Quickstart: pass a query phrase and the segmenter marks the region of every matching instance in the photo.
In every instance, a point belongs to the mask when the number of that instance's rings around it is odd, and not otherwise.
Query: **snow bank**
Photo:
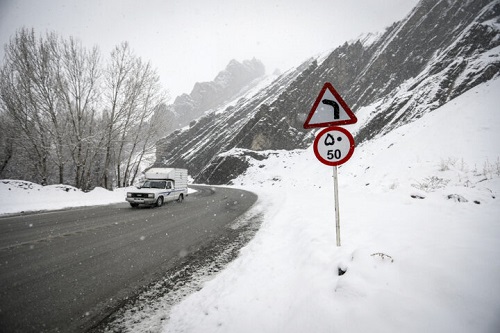
[[[111,191],[102,188],[98,188],[86,193],[74,187],[67,185],[55,185],[43,186],[31,182],[16,180],[0,180],[0,214],[7,214],[31,211],[52,210],[73,207],[111,204],[112,203],[125,202],[127,188],[122,188]]]
[[[500,284],[500,205],[498,196],[500,192],[500,115],[496,110],[499,103],[500,80],[496,79],[474,89],[418,120],[357,148],[351,160],[339,168],[341,235],[342,247],[335,246],[332,169],[319,163],[311,150],[278,153],[258,162],[234,183],[260,194],[257,209],[265,211],[265,221],[256,236],[241,252],[240,257],[198,291],[173,308],[163,332],[494,332],[500,331]],[[375,111],[373,106],[358,113],[361,124]]]

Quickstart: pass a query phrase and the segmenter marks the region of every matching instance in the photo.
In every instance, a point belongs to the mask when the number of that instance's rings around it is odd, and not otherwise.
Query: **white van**
[[[161,207],[165,202],[174,201],[182,202],[188,195],[187,181],[188,177],[187,169],[171,168],[150,168],[145,174],[146,178],[144,182],[136,191],[128,192],[126,200],[129,202],[132,207],[138,207],[140,204]]]

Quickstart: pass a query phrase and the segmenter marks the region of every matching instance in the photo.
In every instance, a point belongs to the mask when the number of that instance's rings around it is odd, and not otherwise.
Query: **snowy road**
[[[212,240],[223,235],[228,225],[249,208],[256,200],[256,194],[233,189],[197,187],[198,192],[190,195],[182,204],[172,203],[160,208],[131,209],[127,203],[105,206],[74,209],[0,218],[0,332],[57,331],[72,332],[85,331],[101,320],[141,288],[162,276],[178,261]]]

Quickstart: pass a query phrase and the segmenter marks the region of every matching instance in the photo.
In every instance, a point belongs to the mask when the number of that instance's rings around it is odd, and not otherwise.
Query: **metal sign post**
[[[337,166],[333,166],[333,171],[334,189],[335,209],[336,230],[336,244],[339,248],[341,246],[340,233],[340,220],[339,207],[338,186],[338,179]]]

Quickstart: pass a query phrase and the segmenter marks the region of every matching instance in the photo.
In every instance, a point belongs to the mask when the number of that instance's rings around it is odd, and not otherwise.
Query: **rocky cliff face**
[[[500,1],[442,1],[422,0],[407,18],[389,29],[383,38],[368,49],[373,54],[353,86],[351,95],[355,98],[355,106],[363,106],[380,99],[382,103],[378,113],[358,135],[358,140],[366,140],[380,133],[385,133],[402,124],[433,110],[474,86],[498,75],[500,62]],[[371,89],[364,82],[367,77],[377,84]]]
[[[215,108],[187,127],[175,132],[158,142],[156,166],[170,165],[189,168],[196,181],[202,183],[225,184],[245,170],[249,158],[266,158],[270,150],[304,148],[311,144],[313,137],[312,131],[303,130],[302,125],[318,93],[325,82],[331,82],[355,112],[361,107],[376,103],[377,108],[355,137],[357,143],[381,135],[434,109],[478,84],[499,75],[500,69],[500,0],[476,0],[472,1],[452,0],[422,0],[405,19],[394,24],[374,40],[363,38],[340,46],[326,57],[310,60],[298,67],[250,91],[239,100],[224,108]],[[186,105],[197,104],[186,98]],[[194,87],[193,92],[203,89]]]

